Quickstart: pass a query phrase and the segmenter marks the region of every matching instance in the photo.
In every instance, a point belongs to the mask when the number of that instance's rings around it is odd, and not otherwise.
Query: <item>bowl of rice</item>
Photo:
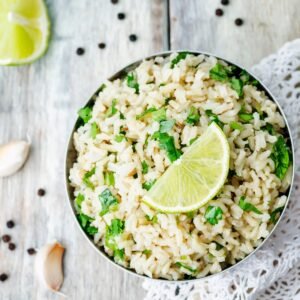
[[[71,135],[66,157],[66,181],[69,202],[80,229],[97,251],[116,265],[131,273],[151,278],[173,281],[198,279],[216,274],[235,266],[256,251],[272,233],[282,217],[291,192],[294,174],[294,155],[291,135],[284,113],[275,99],[260,81],[242,68],[223,59],[205,53],[180,51],[157,54],[138,61],[124,68],[102,84],[85,106],[78,111],[78,118]],[[188,155],[191,148],[212,126],[217,127],[228,144],[228,168],[224,181],[213,196],[191,211],[166,211],[156,208],[144,201],[153,189],[167,189],[168,181],[161,183],[164,174],[168,173],[181,158]],[[173,184],[165,198],[179,187]],[[179,174],[178,184],[185,179]]]

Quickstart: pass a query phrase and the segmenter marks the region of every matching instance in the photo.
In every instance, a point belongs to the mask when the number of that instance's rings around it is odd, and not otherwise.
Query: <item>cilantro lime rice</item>
[[[120,265],[150,277],[174,280],[194,277],[198,278],[218,272],[236,263],[248,255],[266,238],[278,219],[285,205],[292,174],[291,152],[285,122],[276,105],[259,87],[259,83],[244,71],[215,58],[202,55],[193,55],[183,52],[143,61],[139,66],[124,77],[104,84],[93,104],[79,110],[80,125],[74,134],[74,144],[77,151],[77,157],[70,171],[70,180],[74,190],[74,203],[81,226],[98,247],[102,249]],[[156,211],[142,202],[144,196],[164,173],[208,127],[213,121],[223,130],[230,146],[230,169],[227,180],[217,196],[198,210],[180,214],[170,214]]]

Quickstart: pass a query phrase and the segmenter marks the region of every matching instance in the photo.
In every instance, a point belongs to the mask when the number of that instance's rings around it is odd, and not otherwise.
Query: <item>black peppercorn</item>
[[[6,224],[8,228],[13,228],[15,225],[14,221],[10,220],[6,223]]]
[[[8,248],[10,249],[8,250],[14,251],[16,247],[17,246],[13,243],[9,243]]]
[[[29,255],[33,255],[36,254],[36,250],[34,248],[31,248],[27,249],[27,251]]]
[[[0,276],[0,281],[2,281],[2,282],[8,279],[8,275],[4,273],[3,272]]]
[[[224,5],[228,5],[229,4],[229,0],[221,0],[221,4]]]
[[[126,15],[123,13],[118,13],[118,15],[117,15],[119,20],[124,20]]]
[[[45,195],[46,193],[46,191],[44,189],[40,188],[40,190],[39,188],[37,192],[38,196],[42,196],[41,197]]]
[[[224,12],[223,11],[222,9],[218,8],[218,10],[217,8],[215,12],[216,16],[222,16]]]
[[[85,52],[84,48],[79,47],[78,49],[77,47],[76,54],[79,55],[83,55]]]
[[[137,35],[136,34],[133,34],[129,35],[129,40],[133,42],[135,42],[137,39]]]
[[[99,43],[98,46],[100,49],[104,49],[106,46],[106,44],[102,42],[103,43]]]
[[[238,26],[239,26],[243,25],[244,21],[240,18],[238,18],[235,20],[235,24]]]
[[[4,243],[8,243],[11,239],[10,235],[6,235],[8,234],[4,235],[3,234],[2,239]]]

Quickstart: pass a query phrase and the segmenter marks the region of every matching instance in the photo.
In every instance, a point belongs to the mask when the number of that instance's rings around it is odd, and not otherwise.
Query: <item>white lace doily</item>
[[[174,284],[157,282],[145,279],[143,286],[148,291],[145,300],[228,300],[236,299],[241,300],[266,299],[279,300],[293,300],[300,299],[300,191],[298,187],[300,183],[300,168],[297,164],[300,157],[300,39],[284,45],[277,53],[266,58],[251,70],[259,77],[277,98],[285,112],[292,131],[293,139],[295,143],[296,171],[294,189],[285,216],[270,239],[264,244],[262,248],[235,269],[226,272],[195,283]]]

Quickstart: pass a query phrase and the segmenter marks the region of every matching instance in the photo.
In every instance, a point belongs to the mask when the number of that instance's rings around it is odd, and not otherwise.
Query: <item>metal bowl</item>
[[[98,248],[93,241],[82,229],[76,217],[76,211],[74,205],[74,196],[73,194],[74,190],[69,181],[69,171],[78,156],[73,144],[73,135],[80,123],[78,116],[70,136],[67,148],[65,166],[65,178],[67,195],[69,206],[72,212],[71,212],[77,224],[79,229],[93,248],[104,258],[109,261],[115,266],[129,273],[141,278],[145,278],[157,281],[168,282],[179,282],[181,283],[194,281],[208,278],[228,271],[236,267],[247,259],[260,249],[273,233],[280,222],[286,210],[290,197],[294,181],[295,166],[294,165],[294,147],[291,132],[284,112],[275,98],[264,84],[255,76],[250,71],[246,70],[251,76],[259,82],[259,89],[265,91],[265,92],[271,100],[275,102],[279,110],[285,121],[286,127],[286,136],[290,145],[292,156],[293,167],[292,174],[291,184],[286,193],[287,199],[285,206],[279,218],[270,233],[258,247],[244,258],[235,264],[230,266],[215,274],[210,274],[202,278],[197,278],[178,280],[172,280],[151,278],[145,275],[138,274],[132,269],[126,268],[118,264],[109,256],[105,252],[103,248]],[[198,55],[202,54],[208,56],[212,56],[224,61],[231,65],[238,67],[240,69],[245,69],[238,65],[220,57],[205,52],[185,50],[180,50],[176,51],[167,51],[155,54],[136,61],[123,68],[108,79],[111,81],[126,76],[126,74],[136,68],[143,60],[147,60],[159,56],[166,57],[175,52],[188,52],[192,54]],[[85,105],[93,105],[94,102],[102,86],[100,86]]]

